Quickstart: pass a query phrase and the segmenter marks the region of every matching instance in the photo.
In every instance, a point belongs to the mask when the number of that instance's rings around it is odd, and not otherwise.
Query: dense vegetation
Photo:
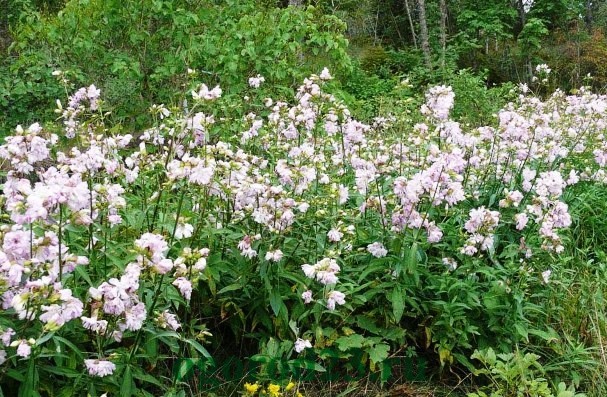
[[[607,97],[600,93],[607,76],[600,59],[607,47],[602,37],[604,4],[590,1],[438,1],[303,2],[116,0],[43,1],[7,0],[9,12],[1,14],[0,113],[3,192],[0,198],[0,395],[39,396],[278,396],[366,394],[363,382],[405,394],[441,393],[473,397],[603,397],[607,391],[606,319],[607,265],[604,216],[607,210]]]

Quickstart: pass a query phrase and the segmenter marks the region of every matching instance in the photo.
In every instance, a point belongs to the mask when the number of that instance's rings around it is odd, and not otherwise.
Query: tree
[[[411,9],[409,5],[409,1],[408,0],[404,0],[405,9],[407,14],[407,17],[410,27],[413,45],[417,50],[418,46],[416,34],[411,13]]]
[[[447,7],[446,0],[440,0],[440,44],[441,50],[440,67],[444,72],[445,64],[446,51],[447,35],[447,17],[448,11]]]
[[[420,33],[421,46],[424,57],[424,61],[428,69],[432,68],[431,52],[430,48],[428,31],[426,15],[426,9],[425,0],[418,0],[419,15]]]

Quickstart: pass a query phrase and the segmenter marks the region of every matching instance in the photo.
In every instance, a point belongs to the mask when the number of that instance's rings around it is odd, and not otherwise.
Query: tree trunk
[[[586,10],[584,19],[585,21],[586,27],[587,29],[590,34],[592,33],[593,17],[593,2],[590,0],[586,0]]]
[[[425,0],[417,0],[418,2],[419,11],[420,33],[421,46],[424,57],[425,64],[428,69],[431,69],[432,65],[430,48],[426,16]]]
[[[445,66],[446,51],[447,31],[447,17],[448,11],[447,7],[446,0],[440,0],[440,39],[441,51],[440,66],[442,71],[444,72]]]
[[[519,18],[520,28],[517,33],[517,34],[521,32],[524,27],[526,23],[526,12],[524,2],[523,0],[517,0],[516,3],[516,7],[518,12]]]
[[[417,39],[412,17],[411,15],[411,11],[408,0],[405,0],[404,2],[408,20],[409,22],[411,33],[412,39],[415,49],[419,48],[418,47]]]

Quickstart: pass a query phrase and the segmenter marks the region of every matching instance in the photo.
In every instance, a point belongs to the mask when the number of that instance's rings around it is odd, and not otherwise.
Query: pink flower
[[[302,269],[307,277],[312,279],[315,278],[319,283],[326,285],[330,285],[335,284],[339,281],[336,275],[340,270],[340,268],[335,259],[325,258],[313,265],[306,264],[302,265]]]
[[[432,222],[428,224],[427,229],[428,236],[427,239],[429,243],[435,243],[439,242],[442,238],[443,237],[443,233],[441,229]]]
[[[83,316],[82,315],[81,320],[84,328],[92,331],[99,334],[104,334],[107,328],[108,322],[105,320],[98,320],[96,316],[91,318]]]
[[[23,340],[19,343],[19,344],[16,351],[17,356],[25,358],[29,357],[31,353],[31,346],[27,341]]]
[[[327,308],[330,310],[334,310],[336,304],[341,305],[345,304],[345,294],[342,293],[334,290],[334,291],[329,292],[327,300]]]
[[[184,298],[189,301],[191,297],[192,289],[192,285],[190,281],[183,277],[178,277],[172,284],[177,287]]]
[[[565,187],[566,187],[566,183],[563,179],[561,174],[557,171],[551,171],[547,172],[542,172],[536,183],[535,192],[540,196],[549,197],[559,197],[562,193]]]
[[[516,223],[516,230],[520,230],[524,229],[528,222],[528,217],[526,213],[517,213],[514,218]]]
[[[432,87],[426,94],[426,102],[425,107],[422,108],[422,113],[430,115],[440,120],[446,120],[454,104],[455,95],[451,87],[448,87],[443,85]]]
[[[115,364],[109,361],[103,360],[87,359],[85,361],[85,365],[88,371],[89,375],[94,376],[103,377],[108,375],[112,375],[116,368]]]
[[[500,213],[496,211],[488,211],[485,207],[481,207],[476,209],[472,209],[469,214],[470,218],[464,225],[465,229],[470,233],[475,233],[477,230],[482,229],[489,231],[493,230],[497,226],[500,217]]]
[[[305,304],[308,304],[312,302],[313,301],[312,292],[311,290],[307,290],[303,292],[301,296],[304,301]]]
[[[164,310],[160,315],[157,320],[157,323],[163,328],[167,328],[167,327],[172,330],[175,331],[181,327],[176,315],[171,313],[167,310]]]
[[[327,234],[328,240],[331,242],[339,242],[343,236],[343,233],[339,231],[340,230],[333,228],[335,229],[331,229]]]
[[[222,94],[222,89],[218,86],[214,87],[211,91],[205,84],[202,84],[198,91],[192,91],[192,95],[193,99],[198,100],[213,100],[219,98]]]
[[[324,67],[319,76],[320,79],[323,80],[331,80],[332,78],[328,69],[329,68]]]
[[[145,306],[142,302],[140,302],[125,311],[125,329],[133,331],[139,330],[142,326],[147,316],[147,312]]]
[[[159,274],[165,274],[169,272],[173,267],[173,261],[170,259],[165,258],[161,260],[157,263],[152,266],[153,269]]]
[[[144,233],[140,238],[135,241],[135,246],[144,252],[146,257],[148,257],[153,263],[157,263],[164,259],[165,255],[168,250],[168,244],[161,235],[150,233]]]
[[[259,88],[260,85],[264,82],[265,82],[265,78],[262,76],[258,74],[257,76],[249,78],[248,83],[249,81],[249,85],[253,88]]]
[[[367,246],[367,251],[372,255],[377,258],[381,258],[386,256],[388,252],[383,244],[379,242],[375,242]]]
[[[7,328],[0,336],[0,340],[3,344],[5,346],[9,346],[11,342],[10,341],[12,336],[13,336],[17,333],[11,328]]]

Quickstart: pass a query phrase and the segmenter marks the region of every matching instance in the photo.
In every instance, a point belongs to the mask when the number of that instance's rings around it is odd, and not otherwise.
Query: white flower
[[[264,82],[265,82],[265,78],[262,76],[258,74],[257,76],[249,78],[248,83],[249,81],[249,85],[253,88],[259,88],[260,85]]]
[[[280,249],[273,251],[268,251],[265,256],[265,259],[269,261],[275,262],[279,262],[282,258],[283,257],[283,253]]]
[[[330,310],[334,310],[336,304],[341,305],[345,304],[345,294],[342,293],[338,291],[330,291],[328,295],[327,302],[327,306]]]
[[[449,257],[446,257],[442,258],[442,263],[446,266],[449,271],[453,271],[457,269],[458,266],[456,261],[455,260],[455,259]]]
[[[28,358],[30,356],[31,352],[31,347],[29,343],[28,345],[28,342],[24,340],[21,340],[17,348],[16,353],[19,356],[24,358]]]
[[[298,353],[300,353],[307,348],[312,348],[311,342],[309,340],[305,340],[300,338],[298,338],[295,343],[295,351]]]
[[[321,80],[331,80],[332,78],[328,69],[328,68],[324,67],[319,76]]]
[[[536,66],[536,72],[538,73],[542,73],[549,74],[551,71],[547,64],[540,64]]]
[[[301,296],[304,301],[305,304],[308,304],[312,302],[313,301],[312,292],[311,290],[305,290],[307,291],[303,292]]]
[[[218,86],[214,87],[211,91],[205,84],[202,84],[198,92],[192,90],[192,96],[194,100],[213,100],[221,97],[222,93],[222,89]]]
[[[112,374],[116,368],[115,364],[109,361],[103,360],[87,359],[85,361],[85,365],[88,371],[89,375],[101,377],[107,376]]]
[[[181,294],[185,299],[189,301],[191,297],[192,289],[192,285],[190,281],[183,277],[178,277],[172,284],[179,289],[179,290]]]
[[[388,252],[383,244],[379,242],[376,242],[369,245],[368,244],[367,251],[372,255],[377,258],[381,258],[386,256]]]
[[[551,270],[547,270],[541,273],[542,277],[544,283],[547,284],[549,283],[549,281],[551,274]]]
[[[329,241],[334,242],[339,242],[343,236],[343,233],[341,232],[337,229],[331,229],[327,234]]]
[[[193,225],[186,223],[178,222],[175,231],[175,238],[177,239],[188,238],[192,236],[194,229]]]

